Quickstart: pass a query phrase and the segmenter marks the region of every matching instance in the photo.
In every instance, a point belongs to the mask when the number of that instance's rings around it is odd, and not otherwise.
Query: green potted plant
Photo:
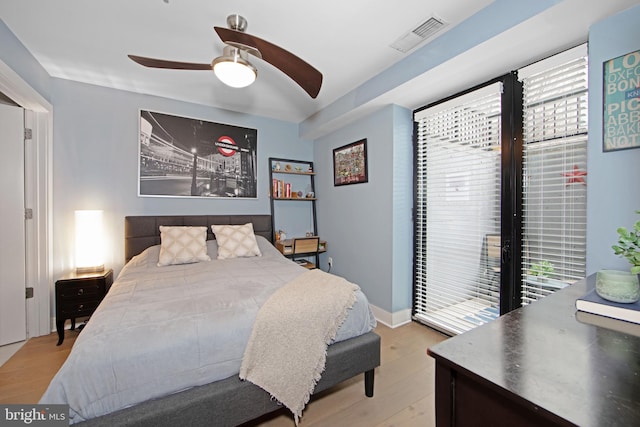
[[[549,278],[551,274],[555,271],[553,264],[547,260],[540,260],[542,261],[532,264],[529,273],[531,276],[535,276],[544,281]]]
[[[611,246],[615,254],[624,258],[631,264],[631,274],[640,274],[640,219],[634,225],[632,231],[624,227],[620,227],[616,230],[619,236],[618,244]],[[636,214],[640,214],[640,210],[636,210]]]

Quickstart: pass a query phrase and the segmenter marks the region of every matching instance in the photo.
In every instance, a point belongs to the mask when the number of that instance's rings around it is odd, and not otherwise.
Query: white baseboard
[[[374,305],[370,305],[373,313],[377,321],[391,328],[395,328],[411,322],[411,309],[407,309],[391,313],[380,308]]]

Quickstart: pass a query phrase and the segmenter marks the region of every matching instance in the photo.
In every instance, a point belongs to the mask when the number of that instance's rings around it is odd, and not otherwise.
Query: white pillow
[[[243,257],[262,256],[261,252],[258,246],[254,232],[252,223],[248,223],[243,225],[212,225],[212,230],[215,234],[218,245],[218,254],[217,259],[226,259],[238,257]]]
[[[206,239],[207,235],[207,227],[173,226],[160,226],[161,238],[161,244],[158,263],[157,266],[163,266],[179,264],[185,264],[211,260],[207,253]]]

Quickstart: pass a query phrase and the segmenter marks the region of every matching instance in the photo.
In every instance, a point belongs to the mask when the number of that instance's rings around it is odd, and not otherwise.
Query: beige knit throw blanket
[[[239,375],[240,379],[247,380],[269,392],[271,396],[291,410],[297,425],[302,412],[325,368],[327,346],[334,339],[339,328],[356,300],[355,292],[359,287],[340,277],[317,270],[308,270],[276,291],[259,310],[252,332],[245,351]]]

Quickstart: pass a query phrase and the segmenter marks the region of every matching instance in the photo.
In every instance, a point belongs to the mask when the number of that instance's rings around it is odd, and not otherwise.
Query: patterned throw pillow
[[[160,226],[161,238],[161,246],[159,256],[158,266],[163,266],[179,264],[185,264],[211,260],[207,253],[206,239],[207,235],[207,227],[173,226]]]
[[[254,232],[252,223],[248,223],[243,225],[212,225],[212,230],[215,234],[218,245],[218,255],[217,259],[226,259],[240,257],[262,256],[261,252],[258,246]]]

